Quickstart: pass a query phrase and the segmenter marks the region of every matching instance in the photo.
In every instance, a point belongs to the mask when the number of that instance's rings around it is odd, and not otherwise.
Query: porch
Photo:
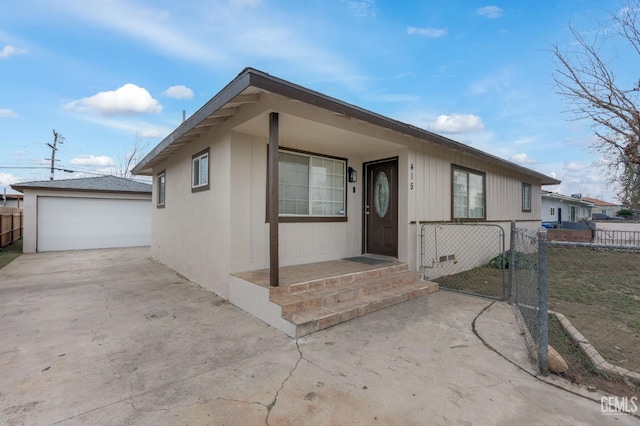
[[[422,280],[419,273],[410,271],[407,264],[391,258],[375,256],[358,256],[353,258],[283,267],[279,268],[279,287],[270,287],[270,269],[265,269],[232,274],[230,282],[230,300],[233,304],[293,337],[300,337],[399,303],[429,294],[438,290],[438,284]]]

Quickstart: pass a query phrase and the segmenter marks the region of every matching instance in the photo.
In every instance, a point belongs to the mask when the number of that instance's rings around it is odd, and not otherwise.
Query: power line
[[[54,167],[54,170],[60,171],[68,173],[73,173],[88,174],[98,176],[117,176],[112,173],[102,173],[80,170],[73,170],[64,168]],[[47,166],[0,166],[0,170],[5,169],[51,169]],[[129,177],[128,179],[140,182],[148,183],[149,179],[148,177]]]

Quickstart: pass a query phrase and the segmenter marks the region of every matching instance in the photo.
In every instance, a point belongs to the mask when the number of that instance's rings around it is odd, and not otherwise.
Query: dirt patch
[[[567,372],[561,376],[574,383],[592,387],[601,390],[610,394],[622,397],[630,397],[635,396],[640,398],[640,388],[617,377],[603,375],[595,370],[587,358],[579,349],[575,343],[564,331],[558,320],[554,317],[550,316],[549,321],[549,342],[563,357],[567,363],[569,368]]]

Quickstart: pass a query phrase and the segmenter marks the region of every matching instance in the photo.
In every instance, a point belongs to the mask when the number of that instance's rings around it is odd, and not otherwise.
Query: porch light
[[[352,183],[357,182],[357,172],[354,168],[350,167],[348,167],[348,182]]]

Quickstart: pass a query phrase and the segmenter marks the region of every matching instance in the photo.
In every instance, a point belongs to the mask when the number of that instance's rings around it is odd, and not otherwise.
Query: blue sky
[[[248,65],[252,67],[384,115],[422,127],[562,180],[561,186],[546,188],[566,194],[578,193],[614,201],[614,188],[608,186],[605,175],[595,166],[603,159],[589,148],[594,138],[588,122],[574,121],[553,83],[552,45],[571,47],[572,39],[567,23],[587,32],[608,26],[608,11],[616,11],[620,2],[607,0],[513,1],[506,2],[449,0],[431,1],[363,0],[283,0],[92,0],[4,0],[0,6],[0,190],[19,181],[47,179],[53,129],[66,138],[58,151],[56,167],[77,171],[72,174],[56,171],[56,179],[113,172],[120,166],[121,158],[139,138],[149,151],[181,122],[183,109],[190,116]],[[623,72],[638,72],[623,62],[618,63]],[[613,58],[625,57],[618,51],[610,53]]]

